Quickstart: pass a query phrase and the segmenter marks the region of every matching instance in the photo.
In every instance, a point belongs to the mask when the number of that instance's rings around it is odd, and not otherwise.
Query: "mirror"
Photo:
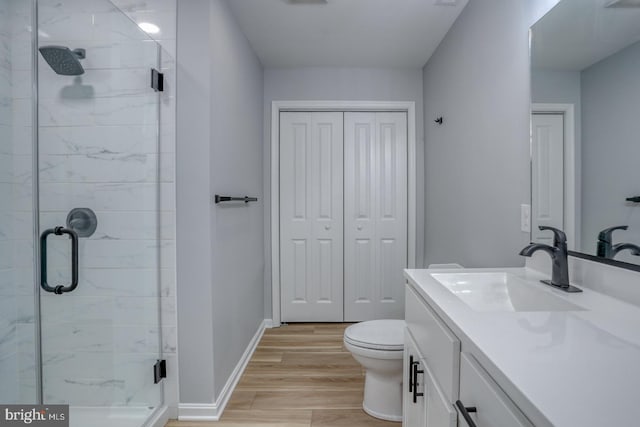
[[[537,230],[537,225],[549,225],[565,229],[574,255],[636,269],[640,263],[640,0],[562,0],[531,28],[531,81],[532,107],[531,111],[532,195],[532,241],[549,242],[550,236]]]

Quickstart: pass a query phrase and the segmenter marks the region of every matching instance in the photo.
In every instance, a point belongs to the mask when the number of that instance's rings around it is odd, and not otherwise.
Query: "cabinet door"
[[[475,407],[476,413],[469,413],[477,427],[534,427],[513,403],[470,354],[462,352],[461,357],[460,390],[460,400],[465,407]],[[470,427],[460,415],[461,427]]]
[[[423,361],[423,377],[426,408],[426,427],[457,427],[457,413],[452,404],[447,399],[441,390],[428,364]]]
[[[421,370],[420,361],[422,358],[415,343],[408,330],[405,329],[404,363],[403,372],[403,427],[424,427],[426,422],[426,409],[424,397],[419,395],[424,393],[424,383],[421,378],[417,390],[414,390],[413,373],[415,369]],[[414,393],[415,395],[415,403],[414,400]]]
[[[407,117],[405,112],[376,113],[372,112],[347,112],[345,116],[345,168],[344,172],[345,190],[344,196],[345,210],[345,321],[359,321],[383,318],[403,318],[404,309],[403,288],[404,280],[403,269],[407,267]]]
[[[403,427],[457,427],[457,413],[440,388],[431,370],[419,350],[417,345],[408,329],[405,329],[403,411]]]
[[[280,230],[281,308],[281,321],[316,321],[335,322],[343,320],[343,113],[326,113],[283,112],[280,117]]]

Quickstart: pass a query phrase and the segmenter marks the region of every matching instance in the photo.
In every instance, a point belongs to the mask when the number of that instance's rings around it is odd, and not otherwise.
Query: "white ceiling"
[[[535,68],[578,71],[582,70],[618,51],[640,40],[640,7],[623,7],[605,8],[612,0],[563,0],[553,9],[532,27],[532,63]],[[639,3],[626,0],[625,4]]]
[[[422,67],[433,53],[466,4],[468,0],[327,0],[326,4],[311,2],[304,4],[292,4],[292,0],[228,0],[229,5],[242,30],[265,67],[305,67],[324,66],[357,67]]]

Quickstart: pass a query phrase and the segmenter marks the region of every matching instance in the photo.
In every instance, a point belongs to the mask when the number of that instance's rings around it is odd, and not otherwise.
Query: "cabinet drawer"
[[[465,407],[475,407],[477,412],[469,414],[478,427],[534,427],[522,413],[471,355],[467,353],[461,353],[460,400]],[[460,415],[460,427],[467,427],[467,424]]]
[[[458,396],[459,378],[459,364],[460,342],[457,338],[411,287],[406,285],[405,318],[407,327],[415,339],[418,349],[428,364],[436,382],[440,385],[442,391],[449,402],[454,403]]]

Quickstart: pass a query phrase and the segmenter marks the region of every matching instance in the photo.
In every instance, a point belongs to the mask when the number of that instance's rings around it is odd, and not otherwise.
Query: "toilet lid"
[[[344,340],[353,345],[366,348],[380,350],[403,350],[404,334],[404,330],[405,324],[404,320],[373,320],[355,324],[348,327],[345,331],[344,336]]]

